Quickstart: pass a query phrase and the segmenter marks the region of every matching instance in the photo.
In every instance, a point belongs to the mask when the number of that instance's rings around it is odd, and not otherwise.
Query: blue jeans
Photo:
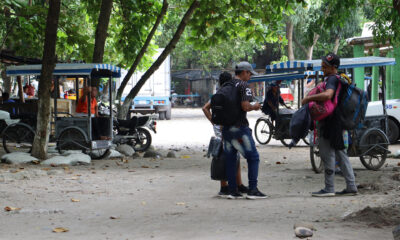
[[[226,170],[228,181],[230,191],[237,191],[236,177],[237,167],[236,163],[237,159],[237,154],[238,150],[243,157],[247,159],[248,167],[248,171],[249,189],[253,189],[257,188],[257,183],[259,163],[259,155],[255,146],[255,143],[252,137],[252,132],[250,128],[245,126],[239,127],[231,126],[233,127],[223,127],[222,132],[224,143],[224,151],[226,159]]]

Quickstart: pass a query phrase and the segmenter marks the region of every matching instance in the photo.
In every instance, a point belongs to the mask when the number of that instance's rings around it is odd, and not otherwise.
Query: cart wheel
[[[310,156],[312,168],[315,173],[321,173],[323,170],[323,164],[322,160],[320,156],[319,149],[318,145],[311,145],[310,148]]]
[[[89,144],[86,136],[84,132],[81,130],[75,127],[71,127],[63,130],[60,134],[57,141],[57,148],[60,154],[62,154],[66,152],[64,151],[70,150],[74,150],[81,151],[85,154],[89,148]]]
[[[18,123],[10,125],[3,131],[3,146],[4,150],[8,153],[17,152],[21,152],[30,153],[32,149],[35,133],[32,128],[25,124],[21,123]]]
[[[137,128],[137,137],[131,140],[130,142],[135,151],[141,152],[145,151],[150,147],[152,140],[152,139],[151,135],[149,131],[143,128]]]
[[[289,145],[291,141],[290,139],[282,139],[280,140],[283,145],[287,147],[289,147]]]
[[[107,158],[111,153],[110,149],[94,149],[96,150],[92,150],[89,155],[90,155],[91,159],[96,160]]]
[[[367,169],[372,170],[378,170],[382,167],[386,160],[388,151],[389,141],[385,133],[381,130],[376,128],[372,128],[367,130],[361,137],[360,141],[359,146],[361,152],[360,161]]]
[[[259,142],[261,144],[268,144],[271,139],[272,135],[273,126],[271,122],[268,119],[264,118],[259,118],[256,123],[255,126],[255,137],[258,143]]]

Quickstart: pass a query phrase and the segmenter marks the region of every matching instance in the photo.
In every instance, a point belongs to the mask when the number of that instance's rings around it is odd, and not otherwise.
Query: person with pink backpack
[[[343,143],[344,130],[341,126],[336,115],[338,113],[334,111],[338,102],[338,97],[341,87],[340,79],[337,70],[340,65],[340,58],[332,52],[322,58],[321,69],[324,74],[324,82],[321,83],[302,100],[303,105],[308,104],[310,112],[311,118],[317,121],[318,144],[321,158],[323,162],[325,171],[325,187],[317,192],[313,192],[311,196],[318,197],[329,197],[337,195],[340,196],[357,195],[358,191],[355,182],[354,172],[349,160],[346,150]],[[341,169],[346,182],[346,189],[335,193],[334,183],[335,167],[335,160],[338,160]],[[341,141],[341,145],[336,143]]]

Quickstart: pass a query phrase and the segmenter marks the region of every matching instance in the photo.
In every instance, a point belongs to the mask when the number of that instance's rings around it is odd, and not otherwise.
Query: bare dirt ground
[[[88,166],[68,166],[46,167],[35,165],[14,166],[0,163],[0,239],[295,239],[293,225],[300,221],[312,222],[316,230],[312,239],[392,239],[392,227],[399,222],[400,170],[397,166],[400,159],[388,159],[386,165],[376,172],[366,170],[357,158],[350,159],[357,175],[356,180],[362,187],[358,196],[351,197],[311,198],[310,192],[318,190],[323,186],[323,175],[312,173],[309,158],[309,149],[304,146],[289,150],[275,140],[268,146],[257,146],[260,153],[259,189],[270,196],[265,200],[229,200],[216,198],[220,183],[209,179],[210,159],[204,158],[206,146],[212,133],[211,125],[203,116],[200,109],[173,109],[173,121],[158,121],[158,133],[153,135],[155,148],[165,156],[170,149],[177,149],[177,158],[129,158],[94,161]],[[343,178],[339,176],[335,178],[337,190],[342,190],[345,185]],[[247,184],[246,162],[241,159],[243,181]],[[62,233],[52,233],[53,228],[62,227],[70,231]],[[252,127],[259,113],[251,113],[249,118]],[[3,210],[8,206],[22,209],[10,211]],[[400,145],[392,145],[391,151],[400,150]]]

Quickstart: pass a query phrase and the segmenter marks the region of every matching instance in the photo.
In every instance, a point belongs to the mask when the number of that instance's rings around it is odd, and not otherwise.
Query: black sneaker
[[[358,191],[356,190],[350,190],[344,189],[344,190],[334,193],[338,196],[353,196],[358,195]]]
[[[243,194],[247,194],[249,190],[247,186],[246,188],[246,186],[242,184],[238,186],[238,191]]]
[[[221,188],[219,192],[218,193],[218,197],[223,198],[227,198],[227,197],[229,194],[229,190],[228,186],[224,186],[222,187],[221,185]]]
[[[238,191],[231,193],[226,197],[229,199],[240,199],[244,198],[242,194]]]
[[[335,196],[335,193],[333,192],[327,192],[327,191],[323,189],[317,192],[312,192],[312,196],[315,197],[331,197]]]
[[[267,195],[266,195],[261,192],[256,188],[254,189],[252,189],[248,191],[247,196],[246,198],[249,199],[263,199],[267,198]]]

